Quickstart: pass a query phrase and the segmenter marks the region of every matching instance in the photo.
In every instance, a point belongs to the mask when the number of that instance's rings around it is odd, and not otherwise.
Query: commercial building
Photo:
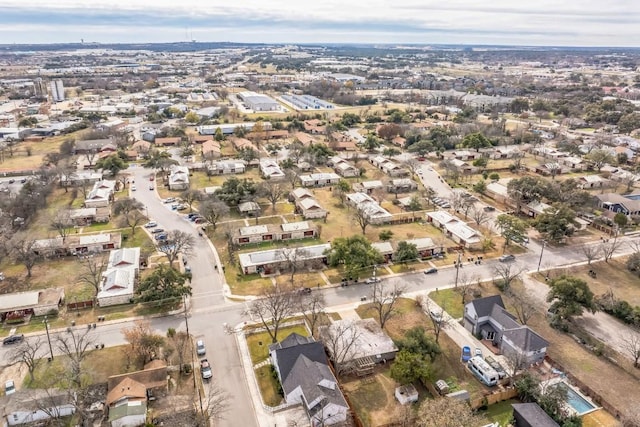
[[[250,91],[245,91],[237,94],[238,99],[240,99],[246,106],[248,108],[254,111],[276,111],[281,109],[280,104],[276,101],[268,96],[254,92]]]
[[[57,102],[61,102],[65,100],[64,86],[62,80],[54,80],[50,82],[50,89],[52,101]]]

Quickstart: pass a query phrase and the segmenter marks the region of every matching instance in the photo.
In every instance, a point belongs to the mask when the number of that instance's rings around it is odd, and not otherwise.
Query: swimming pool
[[[566,390],[567,395],[567,399],[566,403],[572,408],[576,411],[577,415],[582,415],[592,411],[597,408],[596,406],[587,400],[582,396],[578,393],[571,387],[564,382],[560,382],[555,386],[561,387]]]

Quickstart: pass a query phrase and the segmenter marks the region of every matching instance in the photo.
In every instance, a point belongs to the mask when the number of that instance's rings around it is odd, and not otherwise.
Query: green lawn
[[[130,228],[124,229],[122,231],[122,236],[123,240],[122,243],[122,247],[128,248],[135,247],[154,246],[152,241],[142,227],[136,227],[133,237],[130,236]]]
[[[429,297],[448,313],[452,317],[457,319],[462,317],[464,313],[464,308],[461,297],[454,289],[446,289],[434,291],[429,294]]]
[[[393,264],[388,267],[395,273],[403,273],[414,272],[430,266],[427,264],[416,261],[412,262],[397,264]]]
[[[336,284],[341,282],[341,280],[344,276],[344,266],[337,266],[339,267],[330,268],[324,271],[325,275],[326,275],[330,282]],[[362,269],[358,273],[358,279],[365,279],[373,276],[373,267],[367,267]],[[383,268],[376,268],[376,277],[385,276],[389,274],[387,270]]]
[[[233,295],[259,295],[266,287],[273,286],[270,278],[263,278],[258,274],[245,275],[240,273],[237,267],[228,265],[225,266],[225,275],[226,281],[230,288]]]
[[[246,335],[247,344],[251,355],[252,363],[255,364],[260,363],[268,357],[268,348],[272,341],[272,339],[266,331],[259,333]],[[278,340],[281,341],[293,333],[297,333],[303,336],[308,336],[309,334],[304,325],[297,325],[280,329],[278,335]]]
[[[255,370],[255,374],[260,390],[263,402],[266,406],[277,406],[282,403],[283,396],[279,392],[279,386],[278,381],[272,374],[272,365],[266,365]]]
[[[511,406],[512,403],[522,403],[517,399],[511,399],[491,405],[490,405],[486,411],[479,412],[492,422],[497,422],[502,427],[508,426],[512,418],[513,410]]]

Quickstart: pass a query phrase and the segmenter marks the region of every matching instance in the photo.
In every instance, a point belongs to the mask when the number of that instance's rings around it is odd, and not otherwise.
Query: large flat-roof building
[[[254,111],[276,111],[281,109],[280,105],[277,101],[266,95],[250,91],[245,91],[237,94],[237,96],[246,106],[248,108]]]

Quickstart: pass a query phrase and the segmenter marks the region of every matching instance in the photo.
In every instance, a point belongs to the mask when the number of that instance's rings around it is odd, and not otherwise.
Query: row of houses
[[[369,159],[370,163],[377,168],[381,170],[388,175],[394,177],[399,177],[406,176],[410,175],[409,171],[395,162],[383,156],[376,156]]]
[[[439,210],[440,211],[427,212],[427,221],[431,223],[438,228],[442,230],[445,235],[461,246],[467,248],[479,248],[481,245],[481,234],[466,223],[455,216],[443,210]]]
[[[32,247],[33,252],[37,255],[45,257],[58,256],[65,256],[89,254],[98,253],[121,248],[121,233],[101,233],[99,234],[74,234],[70,235],[65,238],[59,237],[36,240]]]

